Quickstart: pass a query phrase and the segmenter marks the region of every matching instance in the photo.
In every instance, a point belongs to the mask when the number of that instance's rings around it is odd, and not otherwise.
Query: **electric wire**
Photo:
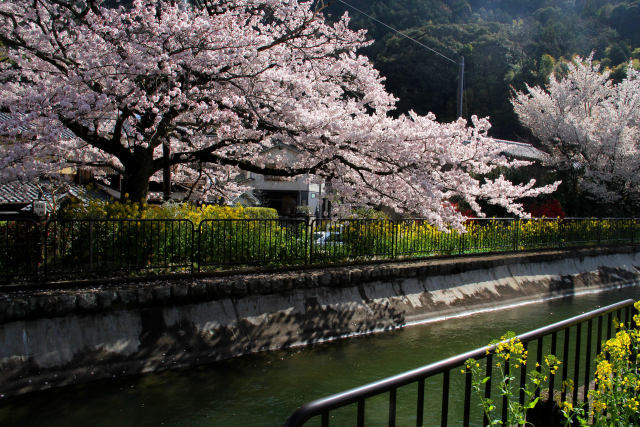
[[[455,64],[458,64],[458,61],[452,59],[432,48],[412,37],[407,35],[383,22],[371,16],[363,11],[352,5],[343,0],[337,0],[337,1],[354,10],[389,29],[398,34],[430,51]]]

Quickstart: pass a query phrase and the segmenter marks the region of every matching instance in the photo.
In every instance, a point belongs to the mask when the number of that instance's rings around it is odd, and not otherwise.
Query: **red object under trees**
[[[564,218],[565,214],[560,203],[557,199],[550,199],[545,201],[533,201],[525,204],[525,210],[530,213],[532,217],[541,218],[539,217],[554,218]]]

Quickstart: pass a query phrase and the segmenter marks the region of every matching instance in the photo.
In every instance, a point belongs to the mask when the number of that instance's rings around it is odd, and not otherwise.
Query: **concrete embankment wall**
[[[380,331],[467,312],[628,285],[640,280],[640,253],[633,247],[500,255],[330,268],[273,274],[259,274],[108,285],[92,288],[5,293],[0,295],[0,395],[9,396],[40,389],[103,378],[199,364],[254,352],[301,345],[358,334]]]

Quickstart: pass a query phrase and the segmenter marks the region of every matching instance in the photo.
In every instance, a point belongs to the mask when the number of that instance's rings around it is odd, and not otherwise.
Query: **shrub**
[[[272,208],[260,207],[248,207],[243,210],[249,215],[249,218],[256,219],[278,219],[279,217],[278,211]]]
[[[196,226],[205,219],[278,219],[278,214],[275,209],[262,207],[253,207],[209,205],[196,206],[190,203],[166,203],[162,205],[150,205],[143,203],[93,200],[87,203],[74,202],[61,210],[59,217],[66,219],[188,219]]]
[[[583,405],[575,405],[569,402],[562,402],[563,413],[566,419],[566,425],[621,427],[634,426],[640,425],[640,404],[639,400],[640,386],[640,362],[638,355],[640,348],[640,315],[634,314],[632,325],[619,324],[617,333],[614,337],[604,342],[600,353],[596,358],[595,381],[595,389],[588,391],[588,402],[591,409],[590,413],[586,413]],[[634,306],[636,311],[640,311],[640,302],[636,302]]]
[[[600,353],[597,358],[597,365],[595,374],[596,382],[596,388],[588,393],[591,402],[594,425],[601,426],[627,426],[640,424],[639,402],[640,384],[640,362],[637,355],[640,350],[640,321],[640,317],[637,313],[633,318],[634,325],[628,330],[624,324],[619,324],[619,330],[614,337],[605,342]],[[634,306],[636,310],[640,310],[640,302],[636,302]]]
[[[544,363],[528,373],[528,381],[522,389],[515,387],[517,377],[513,371],[504,368],[509,363],[513,368],[518,369],[527,364],[528,353],[524,346],[516,336],[514,332],[509,331],[498,340],[493,341],[488,345],[493,346],[493,350],[487,349],[487,354],[493,351],[496,361],[493,369],[498,371],[498,386],[501,396],[506,399],[507,407],[507,425],[527,425],[527,412],[535,407],[540,399],[535,395],[542,385],[551,375],[555,375],[561,363],[556,356],[550,354],[544,357]],[[481,406],[490,425],[502,424],[501,416],[495,413],[497,408],[493,400],[484,396],[484,387],[490,377],[486,376],[484,370],[475,359],[469,359],[465,362],[466,368],[462,370],[463,375],[471,371],[472,379],[472,388],[479,398]],[[523,403],[519,402],[520,391],[524,393],[525,398]]]
[[[277,210],[267,208],[251,208],[210,205],[196,206],[186,203],[169,203],[159,206],[126,202],[93,201],[86,204],[77,203],[66,207],[60,215],[60,220],[50,224],[49,252],[61,269],[108,270],[138,268],[171,268],[190,264],[192,250],[201,264],[212,265],[259,262],[275,262],[284,263],[304,256],[305,245],[291,238],[291,227],[284,227],[278,220]]]

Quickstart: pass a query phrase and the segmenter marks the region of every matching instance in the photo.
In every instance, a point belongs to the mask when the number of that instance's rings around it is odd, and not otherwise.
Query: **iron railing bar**
[[[450,369],[446,369],[443,373],[442,399],[441,410],[441,427],[446,427],[448,424],[448,411],[449,401],[450,379]]]
[[[551,374],[549,380],[549,398],[553,401],[555,386],[555,374]],[[556,354],[557,348],[557,332],[553,332],[552,335],[550,354],[557,356]]]
[[[615,328],[618,329],[620,328],[620,323],[624,323],[624,320],[622,319],[623,315],[623,309],[621,308],[617,310],[618,326]]]
[[[537,339],[537,340],[536,365],[536,370],[539,374],[541,371],[541,367],[543,348],[543,342],[544,336],[541,337]],[[535,391],[535,397],[538,398],[540,397],[540,388],[542,387],[538,387]]]
[[[424,417],[424,404],[425,380],[421,378],[418,382],[418,390],[416,418],[416,427],[423,427]]]
[[[599,354],[601,350],[602,340],[602,335],[603,317],[598,317],[597,335],[596,342],[596,354]]]
[[[489,378],[485,384],[485,391],[484,396],[487,400],[491,398],[491,387],[492,387],[491,383],[493,364],[493,354],[489,353],[486,358],[486,369],[485,376]],[[483,427],[485,427],[489,424],[489,420],[485,412],[483,415]]]
[[[197,247],[197,252],[194,257],[193,250],[192,251],[192,259],[196,260],[197,267],[196,271],[200,274],[202,267],[202,254],[203,250],[202,245],[202,228],[203,224],[206,224],[206,221],[202,221],[198,224]],[[195,239],[195,235],[192,239],[193,240]]]
[[[324,411],[321,415],[321,426],[324,427],[329,427],[329,411]]]
[[[472,374],[471,370],[467,367],[465,382],[464,405],[463,427],[468,427],[470,422],[471,397],[472,379]]]
[[[508,412],[509,398],[507,394],[504,394],[502,400],[502,425],[508,425]],[[510,364],[508,358],[504,362],[504,381],[506,387],[510,387],[509,383],[510,369]]]
[[[357,405],[357,427],[364,427],[365,419],[365,400],[363,399],[359,399]]]
[[[520,381],[519,402],[522,406],[523,405],[525,400],[525,394],[526,378],[527,370],[526,363],[520,365]],[[524,351],[527,352],[528,350],[528,342],[524,342],[523,345]]]
[[[583,399],[585,413],[589,414],[588,403],[588,393],[590,384],[591,368],[591,352],[593,329],[593,319],[589,319],[587,325],[587,338],[585,352],[586,356],[585,365],[584,390]]]
[[[393,388],[395,389],[390,390],[389,399],[389,417],[388,426],[391,427],[395,427],[396,423],[396,411],[397,393],[397,389]]]
[[[131,270],[131,264],[130,262],[131,258],[130,253],[131,245],[129,244],[130,226],[128,227],[126,226],[131,224],[126,222],[126,225],[122,223],[122,227],[119,227],[118,231],[119,239],[121,244],[124,248],[126,268],[127,272]],[[127,237],[125,240],[125,232]]]
[[[572,402],[574,406],[578,403],[579,379],[580,361],[581,348],[582,323],[578,323],[576,326],[576,338],[575,347],[574,370],[574,379],[573,377],[574,384],[573,391]]]
[[[52,222],[48,221],[45,224],[45,233],[43,239],[44,248],[43,249],[44,256],[43,263],[43,276],[46,281],[48,277],[48,246],[49,228]],[[55,246],[53,250],[55,258]]]
[[[631,307],[626,307],[625,312],[625,328],[629,329],[631,327],[630,322]]]
[[[187,225],[190,225],[189,229],[190,233],[189,256],[190,268],[192,275],[194,272],[194,259],[196,259],[194,252],[195,240],[195,226],[193,222],[189,221],[188,221]],[[200,267],[198,262],[198,272]],[[199,242],[198,245],[200,244]]]
[[[561,400],[563,403],[566,399],[566,381],[568,377],[568,362],[569,354],[570,332],[570,328],[565,328],[563,338],[564,339],[563,344],[563,354],[562,361],[563,359],[562,379]]]

